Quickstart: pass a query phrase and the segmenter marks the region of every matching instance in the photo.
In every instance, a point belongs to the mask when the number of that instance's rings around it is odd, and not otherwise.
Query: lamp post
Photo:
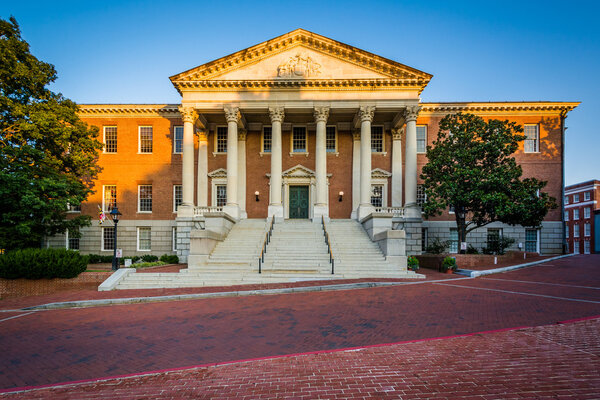
[[[119,268],[117,256],[117,233],[119,218],[121,214],[116,206],[115,207],[111,209],[110,214],[112,219],[114,223],[114,241],[113,239],[114,244],[113,253],[112,270],[115,271]]]

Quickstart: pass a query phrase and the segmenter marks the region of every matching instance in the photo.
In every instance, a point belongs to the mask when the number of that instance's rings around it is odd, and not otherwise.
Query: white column
[[[352,174],[352,209],[351,218],[356,219],[358,214],[357,213],[360,201],[360,131],[356,129],[353,133],[353,151]]]
[[[238,134],[238,202],[240,210],[240,218],[247,218],[246,207],[246,139],[247,133],[245,129],[239,129]]]
[[[406,122],[406,155],[405,178],[405,206],[411,209],[410,213],[407,210],[407,216],[420,217],[420,212],[416,203],[417,197],[417,149],[416,126],[416,121],[420,107],[418,106],[411,106],[406,108],[405,116]]]
[[[392,130],[393,145],[392,143],[392,189],[391,193],[392,195],[392,207],[402,207],[402,178],[403,180],[402,171],[402,160],[401,137],[403,130],[402,128],[396,128]]]
[[[240,118],[240,113],[238,108],[225,108],[226,119],[228,124],[227,147],[227,203],[224,209],[229,215],[236,219],[239,218],[238,193],[237,189],[238,185],[238,122]]]
[[[357,216],[359,221],[373,212],[373,208],[371,202],[371,175],[372,171],[371,164],[372,153],[371,146],[371,123],[374,117],[375,107],[369,106],[361,106],[359,112],[359,116],[361,123],[360,162],[360,202]]]
[[[328,195],[327,172],[326,136],[326,124],[329,114],[329,107],[315,107],[314,114],[316,125],[315,175],[316,179],[316,203],[314,207],[313,220],[320,223],[322,216],[328,218],[329,209],[328,208]]]
[[[282,192],[282,138],[281,127],[284,117],[284,107],[277,107],[269,109],[272,126],[271,170],[270,185],[270,203],[268,209],[268,216],[280,219],[284,218],[281,190]]]
[[[204,207],[208,206],[208,175],[207,177],[208,169],[208,131],[202,131],[198,131],[198,165],[197,188],[197,206]]]
[[[194,187],[193,183],[194,177],[194,141],[193,137],[194,129],[194,125],[197,115],[194,109],[190,107],[181,107],[179,108],[184,124],[183,143],[182,166],[182,205],[179,207],[178,216],[183,217],[189,217],[193,216],[194,198]]]

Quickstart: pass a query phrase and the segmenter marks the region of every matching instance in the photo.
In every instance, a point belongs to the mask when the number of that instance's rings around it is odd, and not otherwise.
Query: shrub
[[[450,245],[450,241],[441,241],[437,238],[435,238],[426,248],[426,252],[432,254],[439,254],[444,253],[449,246]]]
[[[154,255],[146,254],[141,257],[141,260],[144,262],[153,262],[158,261],[158,257]]]
[[[112,263],[112,255],[105,255],[89,254],[86,256],[87,262],[88,264],[105,263]]]
[[[0,278],[13,279],[23,278],[30,279],[74,278],[86,269],[87,265],[87,257],[80,254],[76,251],[63,249],[40,249],[30,248],[20,250],[12,251],[0,256]]]
[[[178,256],[176,255],[171,255],[163,254],[160,258],[159,260],[166,263],[171,264],[178,264],[179,262]]]
[[[419,268],[419,262],[417,258],[413,256],[409,256],[407,260],[407,266],[409,270],[413,271],[417,271]]]
[[[510,247],[511,245],[515,243],[515,239],[507,236],[501,236],[498,241],[490,242],[488,247],[481,248],[484,254],[494,254],[501,255],[505,254],[506,249]]]
[[[164,262],[159,261],[155,261],[153,262],[141,262],[131,266],[137,269],[138,268],[144,268],[156,266],[166,265],[166,263]]]
[[[466,251],[466,254],[479,254],[479,250],[470,244],[469,244]]]
[[[446,272],[451,269],[451,270],[456,271],[457,268],[456,259],[452,257],[448,256],[446,257],[445,257],[442,263],[442,272]]]

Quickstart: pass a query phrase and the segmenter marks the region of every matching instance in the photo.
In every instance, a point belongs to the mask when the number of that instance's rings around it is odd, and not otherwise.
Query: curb
[[[481,276],[511,271],[528,267],[567,257],[572,256],[576,254],[567,254],[531,262],[522,264],[498,268],[487,270],[474,270],[460,269],[455,272],[458,274],[473,278]]]

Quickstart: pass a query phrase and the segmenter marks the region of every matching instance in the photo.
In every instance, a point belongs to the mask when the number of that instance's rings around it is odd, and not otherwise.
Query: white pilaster
[[[184,123],[182,165],[182,204],[178,209],[178,217],[189,217],[193,216],[194,198],[194,187],[193,183],[194,177],[194,142],[193,138],[194,128],[194,123],[198,115],[192,107],[181,107],[179,109]]]
[[[241,116],[238,108],[231,108],[225,108],[225,114],[228,125],[227,148],[227,203],[223,210],[230,215],[237,220],[239,217],[238,192],[238,122]]]
[[[197,188],[197,200],[198,206],[204,207],[208,206],[208,135],[208,131],[200,130],[198,133],[198,165]]]
[[[246,137],[247,133],[245,129],[239,129],[238,134],[238,202],[240,210],[240,218],[247,218],[246,205]]]
[[[372,171],[371,164],[372,153],[371,146],[371,123],[374,117],[375,107],[371,106],[361,106],[359,112],[359,117],[361,122],[360,163],[360,202],[358,210],[358,220],[361,220],[373,212],[373,208],[371,204],[371,175]]]
[[[402,205],[402,165],[402,159],[401,138],[403,129],[399,128],[396,128],[392,130],[393,145],[392,143],[392,189],[391,187],[392,203],[392,207],[401,207]]]
[[[329,114],[329,107],[315,107],[314,114],[316,125],[315,178],[316,178],[316,200],[313,215],[313,220],[320,221],[322,216],[328,218],[329,211],[328,206],[327,162],[326,145],[326,124]]]
[[[360,202],[360,131],[357,130],[353,132],[353,152],[352,175],[352,209],[351,218],[356,219],[358,214],[357,213]]]
[[[406,122],[406,142],[405,191],[405,206],[407,209],[407,216],[420,217],[420,210],[416,203],[417,197],[417,149],[416,126],[416,122],[420,106],[411,106],[406,108],[405,116]]]
[[[284,107],[276,107],[274,108],[269,108],[272,127],[271,169],[270,186],[270,203],[268,209],[268,217],[272,216],[278,219],[283,219],[284,215],[282,200],[282,130],[281,125],[284,118]]]

